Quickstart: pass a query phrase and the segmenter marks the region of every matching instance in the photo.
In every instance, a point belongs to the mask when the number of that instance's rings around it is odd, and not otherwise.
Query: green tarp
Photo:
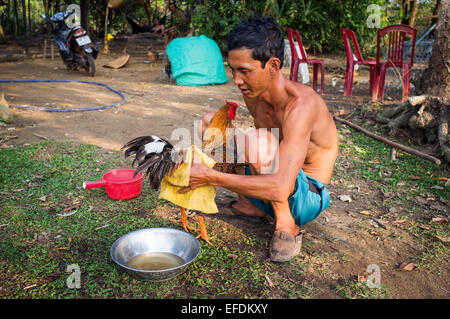
[[[220,50],[216,42],[206,36],[202,35],[197,37],[176,38],[169,43],[167,47],[167,55],[170,61],[172,73],[177,85],[188,86],[194,86],[218,84],[222,84],[227,82],[228,78],[226,74],[222,57]]]

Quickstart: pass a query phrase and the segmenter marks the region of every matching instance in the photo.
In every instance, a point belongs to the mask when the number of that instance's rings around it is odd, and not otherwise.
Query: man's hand
[[[209,177],[212,170],[207,166],[199,160],[196,158],[191,165],[190,173],[189,186],[179,190],[177,193],[185,193],[199,187],[204,186],[209,184]]]

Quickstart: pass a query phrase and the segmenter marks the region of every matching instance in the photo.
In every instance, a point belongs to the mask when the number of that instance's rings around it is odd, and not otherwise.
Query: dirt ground
[[[252,123],[240,93],[232,82],[231,73],[226,69],[230,81],[222,85],[194,87],[183,87],[168,83],[167,78],[162,72],[161,59],[155,65],[143,63],[147,59],[145,54],[132,55],[129,65],[120,69],[104,68],[104,64],[120,55],[120,51],[114,51],[108,55],[100,54],[96,61],[97,73],[93,79],[82,71],[68,72],[58,56],[54,60],[41,58],[0,63],[0,79],[6,80],[81,80],[105,83],[126,95],[127,102],[117,107],[97,111],[75,112],[47,112],[13,109],[15,118],[14,123],[0,126],[1,131],[18,137],[8,140],[8,145],[17,146],[38,142],[45,138],[57,141],[70,141],[93,144],[105,149],[118,151],[125,142],[137,136],[153,134],[170,139],[173,129],[180,127],[188,128],[192,133],[194,122],[206,112],[217,110],[227,99],[240,104],[234,125],[244,128],[251,127]],[[387,286],[393,298],[449,298],[448,268],[444,271],[422,271],[404,272],[398,270],[399,264],[409,261],[424,249],[423,245],[409,233],[403,223],[396,224],[396,218],[385,219],[386,228],[372,226],[368,221],[368,217],[358,213],[367,207],[367,196],[348,203],[337,200],[337,196],[347,189],[337,181],[329,186],[332,200],[330,207],[319,218],[305,226],[304,240],[307,244],[302,255],[315,265],[314,278],[304,278],[322,289],[319,298],[338,298],[330,284],[365,274],[369,264],[378,264],[381,269],[381,283]],[[107,105],[119,102],[121,98],[104,88],[93,85],[77,83],[54,83],[6,84],[0,83],[0,88],[9,104],[66,108]],[[355,79],[353,98],[342,97],[345,56],[321,56],[325,61],[326,68],[325,93],[323,97],[332,113],[337,114],[360,107],[370,102],[368,82],[368,70],[363,69]],[[236,232],[251,232],[270,241],[273,226],[270,222],[259,226],[237,221]],[[217,201],[224,203],[236,195],[222,189],[218,193]],[[386,93],[397,101],[401,93],[399,89]],[[2,46],[0,52],[15,51],[14,46]],[[387,213],[380,210],[372,212],[375,216]],[[333,78],[337,78],[337,84],[334,88],[331,83]],[[43,47],[35,47],[35,53],[40,53]],[[261,257],[266,258],[267,251],[260,251]],[[290,71],[286,66],[283,71],[287,77]],[[362,189],[365,181],[359,181]]]

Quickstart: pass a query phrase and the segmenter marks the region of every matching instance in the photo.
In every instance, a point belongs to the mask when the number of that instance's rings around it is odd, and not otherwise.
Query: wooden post
[[[43,57],[44,61],[46,59],[47,49],[47,39],[44,39],[44,44],[43,53]]]
[[[105,19],[104,41],[104,45],[103,52],[104,54],[108,54],[109,52],[107,37],[108,32],[107,31],[108,22],[109,8],[109,3],[106,8]]]

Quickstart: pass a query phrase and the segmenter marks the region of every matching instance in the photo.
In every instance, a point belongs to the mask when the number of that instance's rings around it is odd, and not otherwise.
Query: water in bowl
[[[174,254],[163,252],[154,252],[152,253],[146,253],[137,255],[133,257],[127,261],[126,266],[131,268],[145,270],[161,270],[176,267],[181,265],[185,263],[182,258]]]

